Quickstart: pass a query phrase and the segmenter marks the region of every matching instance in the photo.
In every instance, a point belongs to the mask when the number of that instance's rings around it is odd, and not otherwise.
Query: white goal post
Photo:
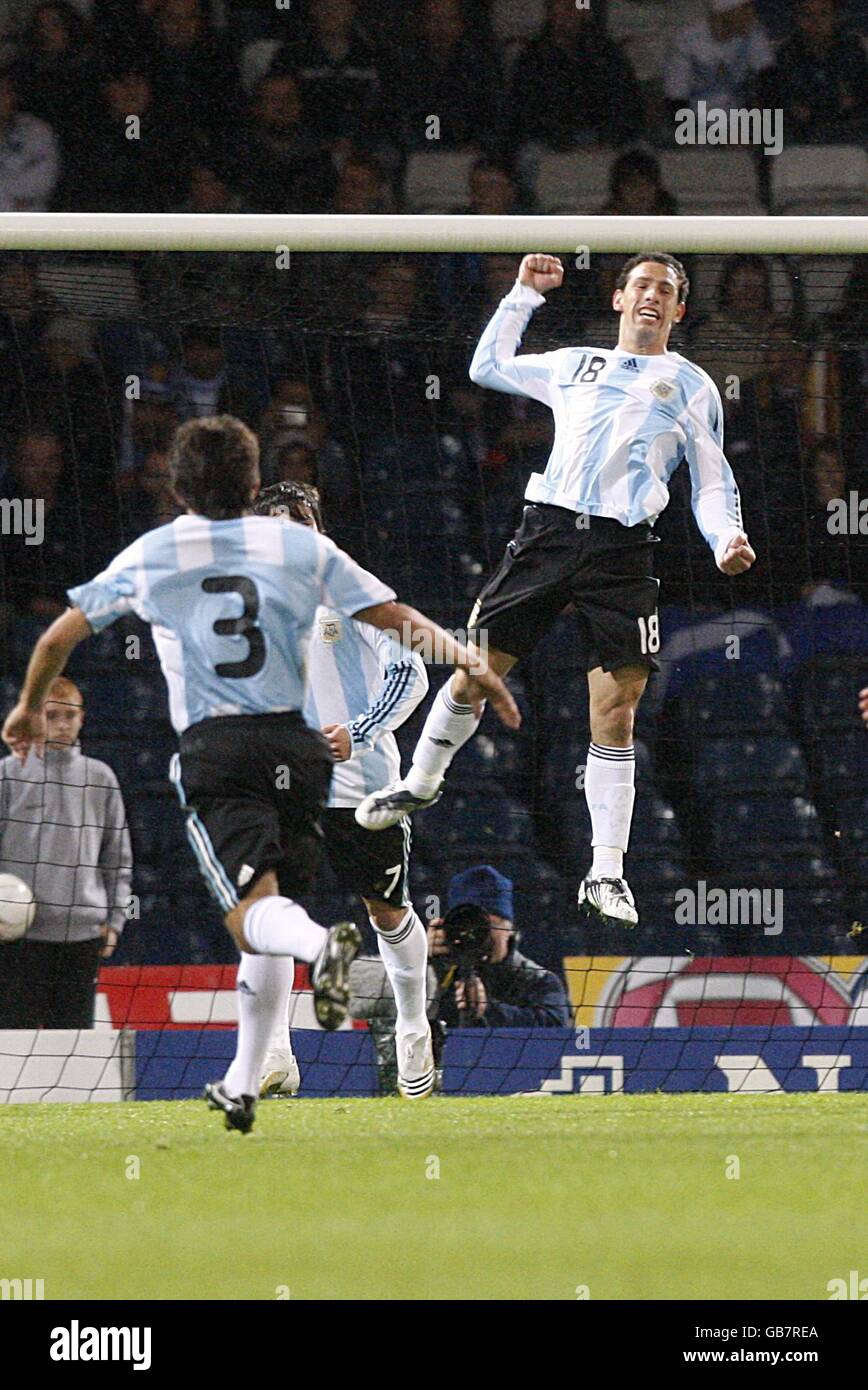
[[[282,214],[256,215],[37,213],[0,213],[0,249],[59,251],[225,251],[274,252],[278,247],[298,252],[574,252],[622,252],[673,247],[682,253],[859,254],[868,250],[868,218],[855,216],[749,217],[682,216],[647,217],[595,216],[531,216]]]

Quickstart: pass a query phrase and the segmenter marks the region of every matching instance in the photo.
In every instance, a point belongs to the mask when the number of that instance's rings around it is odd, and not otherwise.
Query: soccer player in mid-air
[[[589,685],[591,736],[584,786],[591,819],[593,860],[577,894],[580,908],[623,926],[634,927],[639,917],[623,871],[634,802],[633,718],[659,650],[658,583],[652,574],[653,523],[668,503],[668,481],[684,458],[690,470],[694,515],[722,573],[738,576],[756,559],[743,528],[737,487],[723,450],[723,409],[717,388],[706,373],[667,346],[672,329],[684,316],[690,283],[680,262],[666,253],[644,253],[628,260],[619,273],[612,304],[621,322],[616,348],[569,347],[546,353],[515,355],[531,315],[564,280],[561,260],[550,255],[530,254],[521,261],[518,279],[483,332],[469,369],[472,382],[501,391],[529,396],[551,407],[556,439],[544,473],[530,476],[522,522],[500,565],[481,592],[468,621],[469,632],[486,635],[490,667],[502,675],[533,648],[568,603],[575,605],[583,638]],[[368,830],[379,830],[437,800],[451,759],[477,729],[482,693],[471,675],[457,670],[436,696],[405,779],[366,798],[355,815]]]
[[[337,1028],[347,1015],[349,967],[360,945],[360,932],[351,922],[327,930],[312,920],[300,902],[316,870],[320,836],[318,818],[327,796],[333,763],[328,741],[302,720],[307,650],[318,604],[428,644],[446,660],[471,668],[506,723],[517,728],[519,713],[509,693],[472,645],[467,649],[418,612],[396,601],[394,592],[313,529],[249,514],[260,487],[258,439],[243,423],[229,415],[188,421],[176,434],[171,457],[172,486],[187,513],[139,538],[94,579],[68,591],[72,606],[41,635],[31,656],[18,704],[6,720],[1,737],[21,760],[44,737],[41,707],[49,687],[79,643],[131,611],[150,624],[169,693],[170,717],[181,739],[170,773],[186,810],[187,832],[206,882],[223,909],[225,924],[240,951],[262,956],[297,957],[311,963],[317,1014],[324,1027]],[[239,1024],[236,1056],[223,1080],[205,1088],[211,1106],[223,1112],[227,1127],[249,1132],[281,983],[278,970],[263,972],[257,988],[238,989]]]
[[[394,732],[406,721],[429,690],[425,665],[418,653],[399,646],[392,636],[370,623],[346,618],[332,607],[318,607],[309,646],[304,717],[310,727],[319,728],[328,741],[335,761],[328,802],[321,819],[326,858],[341,887],[359,895],[365,904],[397,1006],[396,1041],[399,1093],[407,1099],[420,1099],[432,1093],[435,1073],[430,1024],[425,1013],[428,953],[426,930],[410,902],[408,881],[411,827],[409,817],[374,837],[355,823],[354,809],[369,791],[400,775],[400,756]],[[305,483],[281,482],[261,491],[253,512],[324,530],[318,489]],[[277,1012],[275,1032],[265,1060],[260,1092],[294,1092],[301,1081],[289,1034],[288,1007],[293,977],[286,971],[284,998]],[[283,969],[283,961],[244,954],[238,976],[246,981],[266,970]]]

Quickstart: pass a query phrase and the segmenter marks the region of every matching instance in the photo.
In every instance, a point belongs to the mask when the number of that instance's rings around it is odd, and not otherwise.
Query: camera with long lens
[[[488,960],[491,949],[491,923],[489,914],[474,904],[460,904],[448,911],[441,922],[450,956],[457,962],[460,977],[476,970]]]

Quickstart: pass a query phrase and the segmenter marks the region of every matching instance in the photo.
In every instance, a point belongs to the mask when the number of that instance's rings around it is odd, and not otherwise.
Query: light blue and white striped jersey
[[[528,500],[615,519],[625,526],[654,521],[669,502],[668,482],[685,457],[690,470],[694,516],[719,564],[730,538],[743,530],[738,489],[723,450],[723,408],[716,385],[704,371],[673,351],[651,356],[632,355],[619,348],[570,347],[540,354],[515,355],[533,310],[546,301],[535,290],[517,283],[501,303],[483,333],[469,369],[474,383],[513,394],[529,396],[550,406],[555,418],[555,441],[544,474],[532,474],[524,494]]]
[[[208,717],[302,710],[309,641],[317,607],[325,603],[346,616],[395,598],[394,591],[359,566],[330,540],[305,526],[253,515],[219,522],[187,514],[138,538],[92,581],[68,590],[69,601],[81,609],[96,633],[130,611],[152,625],[154,641],[168,687],[171,721],[178,732]]]
[[[355,808],[367,795],[400,777],[400,755],[394,734],[423,699],[428,689],[428,675],[420,655],[404,648],[382,630],[361,621],[347,619],[331,607],[318,608],[309,647],[308,684],[304,708],[305,722],[318,729],[333,723],[347,726],[351,736],[351,757],[334,765],[328,805]]]

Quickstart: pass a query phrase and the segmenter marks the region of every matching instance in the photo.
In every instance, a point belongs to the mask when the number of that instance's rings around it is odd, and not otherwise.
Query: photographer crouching
[[[449,1027],[569,1027],[570,1016],[565,987],[556,975],[518,953],[513,918],[513,883],[491,866],[480,865],[455,875],[449,885],[447,914],[428,926],[429,958],[439,982],[438,1019]]]
[[[562,1027],[570,1025],[570,1012],[565,987],[557,976],[518,952],[513,915],[513,882],[489,865],[479,865],[455,875],[449,884],[447,913],[428,925],[428,1015],[432,1022],[436,1066],[440,1072],[445,1035],[450,1028],[479,1027]],[[388,1094],[396,1090],[394,999],[379,960],[362,958],[350,967],[352,1017],[367,1021],[377,1053],[381,1093]]]

